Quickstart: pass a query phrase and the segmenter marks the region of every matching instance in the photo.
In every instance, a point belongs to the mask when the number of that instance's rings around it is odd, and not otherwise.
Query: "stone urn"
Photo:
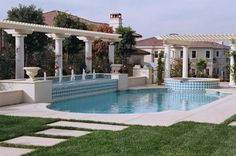
[[[118,74],[120,69],[121,69],[122,65],[123,64],[111,64],[111,69],[113,74],[114,73]]]
[[[41,69],[38,67],[24,67],[24,69],[26,72],[26,73],[29,77],[30,78],[26,80],[30,81],[35,81],[35,76],[39,73],[37,72]]]

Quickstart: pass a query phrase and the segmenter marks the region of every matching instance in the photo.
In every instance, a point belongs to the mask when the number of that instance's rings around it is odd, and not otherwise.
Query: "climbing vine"
[[[232,51],[230,54],[232,57],[233,55],[234,63],[231,67],[232,76],[233,76],[235,83],[236,81],[236,51]]]

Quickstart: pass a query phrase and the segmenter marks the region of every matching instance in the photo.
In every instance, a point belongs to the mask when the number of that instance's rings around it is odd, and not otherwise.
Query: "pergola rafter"
[[[180,35],[175,34],[171,35],[166,35],[158,36],[155,38],[167,41],[170,40],[182,41],[195,42],[199,42],[203,41],[208,42],[216,42],[231,41],[235,42],[236,40],[236,34],[203,34],[187,35]]]

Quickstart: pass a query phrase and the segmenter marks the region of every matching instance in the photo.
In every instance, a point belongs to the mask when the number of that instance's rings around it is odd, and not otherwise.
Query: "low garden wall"
[[[14,90],[10,91],[0,91],[0,106],[4,106],[9,105],[18,104],[23,102],[23,96],[24,92],[21,90]]]
[[[129,77],[128,80],[128,85],[129,87],[142,86],[146,85],[147,81],[147,77],[143,76],[136,76],[132,77]]]

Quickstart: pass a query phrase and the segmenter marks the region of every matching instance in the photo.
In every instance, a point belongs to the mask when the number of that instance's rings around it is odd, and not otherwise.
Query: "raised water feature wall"
[[[63,77],[61,82],[58,82],[58,78],[53,77],[53,86],[52,93],[53,101],[58,101],[68,99],[94,95],[100,94],[117,91],[120,90],[127,90],[128,86],[128,75],[126,74],[107,74],[99,73],[101,74],[96,73],[96,76],[94,72],[94,74],[88,74],[82,78],[81,75],[75,75],[75,79],[74,81],[70,81],[69,77]]]
[[[67,99],[80,97],[87,96],[95,95],[110,92],[117,91],[118,89],[118,80],[114,79],[105,79],[101,80],[97,79],[98,80],[88,80],[71,82],[67,82],[59,84],[55,84],[53,85],[52,96],[54,101],[64,100]]]
[[[218,88],[220,80],[219,79],[207,78],[190,78],[186,79],[178,78],[166,78],[164,84],[165,82],[165,85],[168,89],[180,91],[183,90],[201,90],[214,88]]]

